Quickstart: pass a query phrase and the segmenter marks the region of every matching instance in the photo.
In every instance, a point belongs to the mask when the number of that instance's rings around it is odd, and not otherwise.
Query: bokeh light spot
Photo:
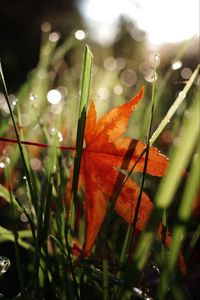
[[[59,93],[61,92],[55,89],[53,89],[49,91],[47,95],[47,99],[49,103],[53,104],[57,104],[61,101],[62,97],[61,93]]]

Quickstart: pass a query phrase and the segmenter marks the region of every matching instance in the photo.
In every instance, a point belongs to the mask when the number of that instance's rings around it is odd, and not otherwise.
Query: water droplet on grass
[[[51,136],[52,135],[53,136],[57,135],[58,141],[61,142],[63,141],[63,137],[62,134],[57,128],[53,127],[50,129]]]
[[[143,293],[144,292],[140,289],[135,287],[133,287],[133,291],[134,291],[136,295],[142,295]]]
[[[157,80],[157,74],[153,69],[149,69],[147,73],[144,75],[144,79],[148,82],[151,83]]]
[[[184,79],[189,79],[190,78],[192,74],[192,70],[190,68],[186,67],[182,69],[181,72],[181,77]]]
[[[60,33],[58,32],[53,32],[51,33],[50,33],[49,37],[49,41],[54,43],[58,41],[60,38]]]
[[[36,101],[37,97],[38,96],[32,93],[30,93],[29,97],[30,101],[34,101],[32,102]]]
[[[47,95],[47,99],[49,103],[53,104],[57,104],[61,101],[62,97],[61,93],[56,89],[53,89],[49,91]]]
[[[97,94],[96,99],[105,100],[109,98],[110,93],[108,88],[106,87],[100,87],[97,92]]]
[[[184,99],[186,97],[186,93],[183,91],[182,90],[179,94],[179,98],[180,97]]]
[[[115,70],[117,66],[117,62],[115,58],[111,56],[107,57],[104,61],[104,68],[109,71],[111,71]]]
[[[137,75],[135,71],[131,69],[127,69],[123,71],[120,76],[120,79],[125,86],[130,87],[136,84],[137,80]]]
[[[178,61],[173,62],[171,66],[172,70],[177,70],[181,68],[182,67],[182,63],[179,59]]]
[[[6,155],[4,155],[0,157],[0,168],[3,169],[7,167],[10,163],[10,158]]]
[[[4,274],[8,269],[10,266],[10,261],[7,257],[1,256],[0,257],[0,276]]]
[[[44,22],[41,26],[41,30],[46,33],[49,32],[50,32],[51,28],[51,24],[48,22]]]
[[[82,30],[77,30],[74,35],[77,40],[84,40],[86,37],[86,33]]]
[[[20,220],[24,223],[28,222],[28,219],[25,213],[22,213],[20,216]]]
[[[40,159],[38,158],[32,158],[30,161],[30,165],[32,170],[37,171],[41,170],[42,166],[42,163]]]
[[[113,92],[117,95],[119,95],[123,93],[123,87],[120,85],[115,85],[113,89]]]
[[[160,54],[158,53],[156,53],[154,59],[155,63],[154,61],[155,65],[155,67],[158,67],[160,64]]]

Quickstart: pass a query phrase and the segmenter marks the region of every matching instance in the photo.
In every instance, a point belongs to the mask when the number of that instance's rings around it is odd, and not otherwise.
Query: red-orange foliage
[[[124,137],[123,135],[127,128],[128,122],[132,112],[134,111],[136,104],[143,98],[144,89],[142,88],[136,96],[126,103],[113,109],[97,120],[94,102],[91,102],[87,117],[85,132],[85,138],[86,146],[82,154],[82,158],[80,176],[80,181],[85,193],[86,198],[85,205],[85,210],[87,223],[84,249],[85,255],[89,255],[104,219],[109,201],[112,201],[114,195],[121,185],[124,179],[124,175],[118,170],[121,169],[131,170],[130,169],[146,146],[144,142],[133,139],[129,137]],[[114,208],[117,214],[121,216],[126,222],[131,223],[133,220],[135,208],[138,196],[139,188],[131,179],[128,179],[121,192],[118,198]],[[149,156],[147,167],[147,173],[156,176],[163,176],[166,170],[168,163],[168,159],[163,155],[154,147],[150,147]],[[153,205],[148,196],[143,191],[142,199],[136,226],[139,230],[143,230],[151,212]],[[142,157],[134,169],[135,172],[143,172],[144,164],[144,157]]]

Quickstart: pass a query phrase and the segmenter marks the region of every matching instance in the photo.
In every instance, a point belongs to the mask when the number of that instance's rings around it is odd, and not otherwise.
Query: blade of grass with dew
[[[16,261],[17,271],[19,279],[19,285],[21,294],[23,295],[25,290],[23,289],[25,288],[24,283],[24,279],[22,273],[22,269],[21,258],[19,252],[19,246],[18,239],[19,239],[17,226],[16,219],[17,216],[15,208],[14,203],[13,197],[11,191],[11,185],[10,170],[9,165],[6,169],[6,177],[8,182],[9,194],[10,198],[11,210],[12,223],[14,240],[15,257]]]
[[[180,136],[180,140],[179,147],[173,147],[171,158],[171,163],[169,166],[166,176],[162,180],[157,194],[155,200],[155,205],[149,221],[146,228],[145,232],[143,232],[137,245],[134,257],[133,262],[126,272],[125,280],[125,284],[120,290],[116,299],[121,299],[122,296],[126,287],[130,287],[131,285],[139,280],[139,274],[143,269],[149,256],[149,252],[158,229],[158,227],[161,221],[163,209],[167,209],[171,203],[175,192],[181,179],[182,172],[186,168],[192,153],[193,149],[198,138],[199,128],[199,98],[197,94],[190,109],[190,118],[185,118],[182,130]]]
[[[190,218],[192,209],[192,205],[198,190],[200,174],[199,165],[200,167],[200,147],[198,153],[194,155],[193,159],[193,163],[190,172],[189,177],[184,190],[183,195],[180,206],[178,210],[177,218],[176,223],[173,230],[172,241],[170,248],[170,252],[167,260],[166,265],[161,277],[157,292],[157,299],[162,300],[166,299],[167,294],[171,279],[171,275],[175,267],[181,247],[185,237],[187,228],[187,224]]]
[[[74,165],[73,179],[72,186],[72,192],[70,214],[70,219],[69,221],[70,227],[73,231],[74,223],[74,206],[76,202],[78,185],[79,175],[81,160],[83,144],[86,119],[86,114],[88,103],[90,86],[91,78],[92,65],[93,61],[93,56],[88,46],[86,45],[85,49],[84,58],[83,69],[81,87],[81,92],[79,108],[79,112],[78,125],[76,143],[76,151]]]
[[[156,130],[153,134],[150,140],[150,145],[152,145],[156,140],[163,130],[167,125],[170,121],[172,117],[180,106],[181,104],[184,100],[187,94],[195,80],[199,72],[200,66],[199,64],[192,74],[189,80],[182,91],[181,91],[173,104]]]
[[[184,88],[179,94],[179,95],[176,99],[163,119],[160,124],[151,137],[149,143],[150,146],[152,146],[154,142],[155,142],[167,125],[171,120],[171,119],[184,100],[191,87],[195,80],[198,74],[200,67],[200,65],[198,65],[194,72],[192,74],[190,79],[187,83]],[[126,182],[132,173],[135,168],[137,164],[146,152],[148,148],[145,148],[138,157],[138,158],[124,179],[115,196],[108,210],[108,212],[102,227],[101,231],[105,232],[106,231],[113,213],[113,209],[118,198]]]
[[[141,202],[142,198],[142,194],[144,185],[144,183],[147,167],[149,152],[149,143],[151,135],[153,122],[154,113],[155,97],[155,80],[153,80],[152,85],[152,91],[151,100],[150,113],[149,122],[147,130],[147,151],[146,151],[144,164],[142,176],[140,185],[140,189],[139,191],[134,214],[133,223],[129,225],[128,226],[122,250],[120,257],[120,265],[125,266],[127,263],[128,255],[126,254],[130,253],[131,248],[135,231]],[[156,77],[156,72],[157,64],[159,57],[157,53],[154,58],[154,66],[153,75],[155,79]],[[121,279],[121,272],[119,272],[118,279]]]
[[[14,116],[12,110],[11,104],[10,103],[7,89],[3,73],[3,71],[1,63],[0,64],[0,74],[2,79],[5,96],[6,100],[9,110],[13,125],[15,134],[16,136],[19,149],[23,165],[29,188],[31,196],[32,201],[35,208],[36,208],[37,204],[37,200],[34,192],[31,180],[31,178],[29,170],[29,166],[27,163],[27,161],[23,151],[23,148],[21,143],[20,138]]]
[[[184,88],[179,94],[179,95],[176,99],[173,104],[170,108],[158,127],[150,138],[149,145],[152,146],[154,142],[155,142],[167,125],[171,120],[171,119],[185,98],[187,94],[195,80],[199,72],[200,66],[199,64],[192,74],[191,78],[190,79],[187,83]],[[116,194],[114,199],[113,199],[112,203],[109,208],[106,218],[101,230],[104,232],[106,231],[110,221],[110,219],[113,213],[113,209],[118,198],[126,182],[131,175],[137,164],[146,152],[148,148],[145,148],[138,157],[138,158],[124,179]]]
[[[156,104],[160,102],[159,101],[164,92],[166,88],[170,78],[172,74],[173,69],[172,68],[173,63],[174,63],[180,60],[184,56],[186,52],[191,46],[192,42],[190,41],[188,41],[181,47],[179,51],[173,60],[172,64],[167,71],[166,74],[161,82],[161,85],[160,83],[159,88],[156,93],[155,101],[155,105],[158,105]]]

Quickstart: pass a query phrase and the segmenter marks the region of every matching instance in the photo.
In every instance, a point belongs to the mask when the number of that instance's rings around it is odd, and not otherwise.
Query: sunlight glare
[[[107,44],[112,43],[116,36],[117,32],[117,27],[120,16],[124,16],[138,25],[139,28],[147,33],[148,40],[150,44],[157,45],[164,43],[178,42],[184,40],[189,39],[196,35],[199,35],[199,0],[187,0],[183,1],[177,0],[150,0],[125,0],[121,1],[111,0],[110,1],[104,0],[99,1],[97,0],[85,0],[82,5],[82,8],[86,23],[87,23],[92,37],[102,44]]]

